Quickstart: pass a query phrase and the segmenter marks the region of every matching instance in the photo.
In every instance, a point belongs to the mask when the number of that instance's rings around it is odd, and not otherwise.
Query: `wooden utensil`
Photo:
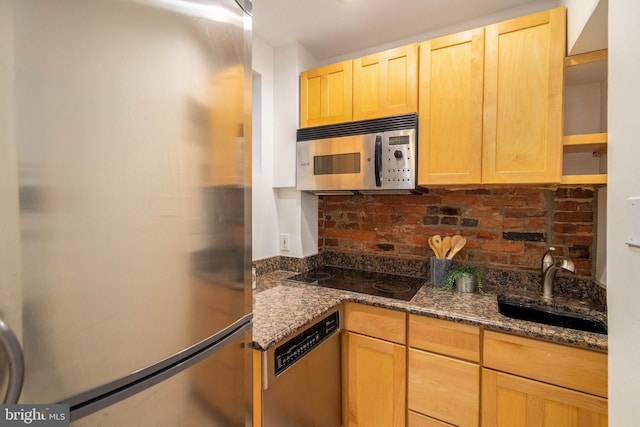
[[[464,237],[460,237],[456,243],[456,244],[451,250],[448,256],[447,257],[448,259],[452,259],[465,245],[466,244],[466,240]]]
[[[447,236],[442,239],[442,257],[446,259],[447,254],[451,248],[452,238],[449,236]]]
[[[438,258],[439,258],[439,254],[437,249],[434,245],[432,239],[432,237],[429,237],[428,240],[429,247],[431,248],[434,253],[435,257]]]
[[[445,257],[444,256],[442,249],[442,239],[440,235],[436,235],[432,236],[432,241],[433,245],[437,251],[436,253],[437,253],[436,257],[441,259]]]
[[[451,248],[455,247],[458,242],[458,241],[463,237],[458,234],[457,234],[453,236],[451,240]]]

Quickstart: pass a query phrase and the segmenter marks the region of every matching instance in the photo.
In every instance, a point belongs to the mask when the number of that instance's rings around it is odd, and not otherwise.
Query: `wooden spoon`
[[[448,256],[447,257],[448,259],[452,259],[465,245],[466,243],[466,239],[462,237],[457,241],[456,245],[451,249],[451,250]]]
[[[442,239],[440,235],[436,235],[432,236],[432,242],[434,247],[437,252],[436,253],[436,257],[441,259],[444,258],[442,243]]]
[[[453,236],[451,240],[451,248],[455,247],[458,242],[458,241],[463,237],[458,234],[457,234]]]
[[[434,245],[433,242],[432,237],[429,237],[428,242],[430,248],[431,248],[434,253],[436,258],[439,258],[439,254],[437,249]]]
[[[447,254],[451,248],[452,240],[451,236],[447,236],[442,239],[442,257],[446,259]]]

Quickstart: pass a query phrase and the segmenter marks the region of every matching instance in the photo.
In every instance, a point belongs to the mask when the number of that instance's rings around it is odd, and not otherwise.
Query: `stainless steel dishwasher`
[[[262,354],[262,392],[263,402],[262,407],[263,427],[339,427],[341,423],[341,383],[339,330],[340,332],[341,311],[337,309],[313,321],[303,329]]]

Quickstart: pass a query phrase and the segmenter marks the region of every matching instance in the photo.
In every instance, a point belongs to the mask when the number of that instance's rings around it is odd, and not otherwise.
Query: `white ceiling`
[[[526,5],[547,4],[549,0],[253,0],[253,29],[256,34],[272,46],[277,47],[294,42],[300,43],[314,57],[319,61],[345,55],[431,31]]]

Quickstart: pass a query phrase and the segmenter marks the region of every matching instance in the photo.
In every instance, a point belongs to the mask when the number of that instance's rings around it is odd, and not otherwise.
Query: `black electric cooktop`
[[[391,274],[374,272],[337,267],[324,266],[289,278],[290,280],[307,284],[385,297],[407,301],[411,300],[426,280],[425,279]]]

